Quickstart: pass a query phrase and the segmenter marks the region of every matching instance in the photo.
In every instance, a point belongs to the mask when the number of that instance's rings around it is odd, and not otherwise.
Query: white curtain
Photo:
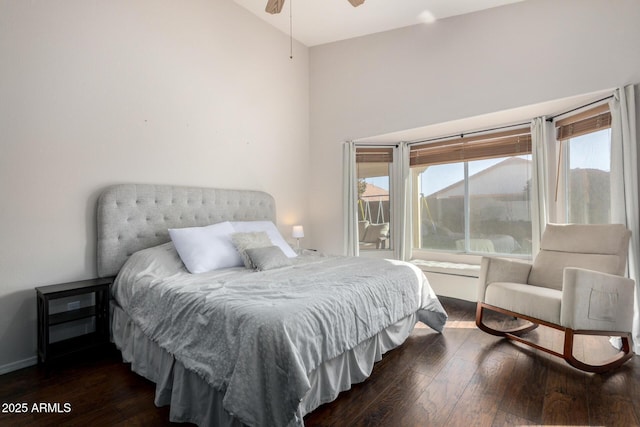
[[[358,197],[357,188],[356,151],[355,145],[353,141],[349,141],[344,144],[343,151],[343,190],[344,230],[345,235],[344,244],[344,254],[350,256],[356,256],[359,254],[358,231],[357,201]]]
[[[407,260],[411,259],[412,253],[412,235],[411,182],[409,162],[409,146],[405,143],[399,143],[396,149],[394,179],[394,189],[395,201],[393,210],[394,226],[394,235],[397,236],[394,241],[396,258],[403,260]]]
[[[553,131],[549,132],[549,123],[547,123],[546,117],[538,117],[533,119],[531,124],[532,146],[532,175],[531,179],[532,227],[532,256],[534,259],[540,249],[540,241],[548,220],[547,208],[548,210],[547,195],[549,191],[547,170],[546,166],[549,160],[547,147],[554,135]]]
[[[611,222],[625,224],[632,232],[628,262],[629,276],[636,281],[636,291],[633,330],[634,351],[640,355],[640,289],[638,281],[640,277],[638,270],[638,258],[640,246],[640,237],[638,192],[636,115],[634,86],[630,85],[616,90],[613,97],[609,103],[612,117],[611,138]]]

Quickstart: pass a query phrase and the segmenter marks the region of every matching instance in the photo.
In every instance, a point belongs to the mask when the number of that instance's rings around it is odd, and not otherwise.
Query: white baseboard
[[[37,357],[35,356],[29,358],[14,362],[0,366],[0,375],[38,364],[37,363]]]
[[[478,278],[430,272],[424,272],[431,286],[437,295],[455,298],[473,302],[477,302],[477,284]]]

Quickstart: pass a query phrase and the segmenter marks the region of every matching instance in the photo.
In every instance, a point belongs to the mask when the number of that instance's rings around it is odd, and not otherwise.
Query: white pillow
[[[273,245],[278,246],[284,253],[287,257],[292,258],[298,256],[295,252],[285,240],[280,233],[273,222],[269,221],[232,221],[231,224],[236,232],[257,232],[262,231],[266,232]]]
[[[235,232],[234,228],[228,221],[207,226],[172,229],[168,230],[174,245],[188,271],[195,274],[228,267],[242,266],[243,262],[233,244],[230,236]]]

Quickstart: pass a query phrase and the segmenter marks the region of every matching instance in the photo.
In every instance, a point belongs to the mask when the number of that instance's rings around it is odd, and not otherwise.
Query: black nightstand
[[[37,293],[38,319],[38,363],[45,363],[72,353],[101,346],[109,343],[109,288],[114,278],[99,278],[39,287],[35,288]],[[84,319],[90,319],[95,317],[95,331],[50,343],[50,327]],[[65,311],[50,315],[50,301],[73,296],[88,295],[94,293],[93,305],[76,308],[73,302],[68,304],[69,308]]]

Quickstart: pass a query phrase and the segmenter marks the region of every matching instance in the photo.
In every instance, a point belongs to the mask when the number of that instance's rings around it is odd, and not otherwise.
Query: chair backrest
[[[541,249],[534,261],[528,281],[532,285],[562,290],[563,272],[565,267],[577,267],[621,276],[625,274],[629,242],[631,233],[626,227],[620,224],[547,224],[541,240]]]

